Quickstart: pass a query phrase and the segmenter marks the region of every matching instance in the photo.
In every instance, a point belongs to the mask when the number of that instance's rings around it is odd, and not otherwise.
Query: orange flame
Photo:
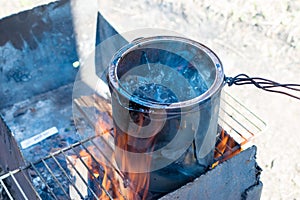
[[[122,133],[120,130],[114,129],[114,137],[111,133],[113,126],[111,122],[111,114],[108,113],[108,115],[100,116],[98,120],[94,125],[95,130],[96,138],[100,138],[102,143],[105,142],[105,147],[100,144],[101,150],[93,145],[88,147],[80,152],[80,156],[85,158],[85,163],[88,167],[90,172],[92,172],[89,178],[93,181],[95,179],[101,182],[101,192],[97,198],[106,200],[111,198],[121,200],[144,200],[147,198],[150,181],[150,173],[131,173],[132,169],[138,165],[145,169],[146,168],[151,166],[151,157],[146,157],[142,160],[133,160],[124,154],[125,155],[116,155],[115,147],[118,147],[124,150],[124,152],[131,151],[136,146],[140,147],[137,151],[133,150],[134,152],[145,151],[151,151],[154,145],[155,139],[154,137],[145,139],[141,144],[139,139],[133,137],[126,133]],[[212,168],[237,154],[241,151],[239,144],[223,130],[222,130],[219,136],[219,141],[216,146],[214,157],[218,161],[213,164]],[[144,116],[140,113],[137,117],[137,123],[138,127],[142,127],[144,120]],[[136,136],[142,130],[138,129],[135,134]],[[103,106],[101,103],[99,107]],[[107,120],[103,119],[106,117]]]
[[[124,147],[125,153],[128,148],[128,143],[134,144],[139,141],[133,141],[135,140],[127,135],[129,134],[119,134],[115,138],[116,144],[113,143],[113,137],[111,134],[112,129],[110,124],[99,118],[95,127],[95,131],[96,135],[100,136],[101,140],[105,142],[106,146],[102,150],[104,154],[98,150],[94,145],[87,147],[87,150],[81,150],[79,154],[81,157],[85,157],[85,163],[93,174],[89,177],[92,181],[97,178],[102,181],[102,189],[101,193],[98,198],[104,200],[112,198],[120,200],[142,200],[146,199],[148,191],[149,183],[149,173],[130,173],[131,169],[135,167],[134,165],[140,164],[141,166],[146,167],[146,166],[150,167],[151,161],[150,156],[143,161],[138,161],[139,163],[133,161],[126,156],[126,154],[119,157],[120,159],[121,166],[117,165],[116,159],[116,155],[114,151],[114,145],[120,147]],[[100,172],[99,167],[95,167],[97,162],[100,164],[103,172]],[[126,172],[122,172],[122,168],[126,168]],[[151,145],[151,140],[149,144],[147,141],[147,145]]]
[[[115,136],[116,146],[123,149],[124,151],[118,155],[118,159],[121,159],[119,167],[121,171],[127,171],[124,174],[126,180],[127,178],[131,190],[125,190],[120,187],[121,191],[125,195],[127,199],[132,200],[146,199],[148,192],[149,185],[150,181],[150,172],[140,173],[133,172],[136,167],[135,165],[139,165],[140,168],[145,169],[149,169],[151,165],[151,157],[144,156],[142,160],[138,160],[131,158],[125,153],[133,149],[134,152],[138,153],[139,151],[143,151],[150,148],[152,151],[153,145],[154,137],[145,139],[143,143],[142,149],[135,149],[135,147],[140,146],[140,141],[136,138],[129,135],[131,134],[124,133],[120,130],[114,129]],[[144,120],[143,114],[139,113],[137,123],[138,127],[142,127]],[[140,133],[140,129],[138,129],[135,134],[137,135]]]
[[[219,163],[229,159],[241,152],[242,150],[239,144],[227,133],[226,133],[224,129],[222,129],[218,139],[219,141],[216,146],[215,150],[214,155],[215,160],[219,160],[213,164],[212,167],[213,168],[219,164]]]
[[[147,197],[150,179],[150,173],[131,173],[130,170],[134,165],[138,164],[146,166],[151,166],[151,158],[145,158],[145,160],[138,163],[127,158],[126,155],[121,157],[121,166],[116,165],[116,156],[112,148],[109,159],[112,165],[108,165],[105,161],[106,158],[100,153],[96,153],[96,147],[90,146],[87,148],[90,154],[84,150],[80,151],[80,156],[88,158],[85,163],[93,173],[93,176],[89,177],[93,180],[96,177],[102,176],[102,186],[103,190],[98,198],[106,200],[112,198],[120,200],[145,200]],[[228,134],[223,129],[219,136],[219,141],[216,146],[214,156],[217,161],[211,166],[213,168],[222,162],[236,155],[242,150],[236,141]],[[101,136],[108,144],[112,136],[110,132],[109,124],[99,120],[96,129],[96,134]],[[126,151],[129,140],[133,140],[126,134],[120,134],[117,137],[115,136],[116,145],[124,147]],[[99,168],[92,166],[95,165],[92,158],[91,155],[92,153],[99,164],[100,163],[104,171],[101,175]],[[122,172],[122,167],[126,166],[127,172]],[[147,144],[151,145],[151,138],[149,144],[147,140]],[[109,192],[109,196],[107,195],[105,191]],[[114,130],[114,131],[116,135],[116,130]]]
[[[121,200],[145,200],[148,194],[149,183],[150,181],[150,173],[131,173],[130,170],[134,165],[138,164],[146,166],[151,166],[151,158],[145,158],[145,160],[138,163],[127,158],[126,155],[121,157],[121,166],[117,165],[115,152],[114,152],[112,147],[109,159],[112,164],[108,166],[103,154],[97,153],[97,148],[93,146],[87,147],[87,151],[83,150],[80,152],[80,156],[86,158],[86,164],[89,168],[89,170],[94,174],[89,178],[92,180],[100,176],[102,181],[102,191],[98,198],[105,200],[111,198]],[[223,129],[219,136],[219,141],[216,146],[214,156],[217,161],[211,166],[213,168],[222,162],[236,155],[242,150],[237,142],[228,134]],[[109,144],[109,142],[113,137],[110,132],[111,129],[109,124],[101,120],[99,120],[95,128],[97,134]],[[132,140],[128,134],[119,134],[115,136],[116,146],[123,147],[127,150],[129,140]],[[99,172],[99,166],[95,168],[93,158],[104,168],[103,173]],[[122,167],[126,166],[127,172],[122,172]],[[149,146],[153,141],[151,140],[146,142]],[[107,196],[106,190],[109,194]],[[114,131],[116,135],[116,130],[114,130]],[[90,155],[94,155],[94,158]],[[135,141],[130,141],[131,143]]]

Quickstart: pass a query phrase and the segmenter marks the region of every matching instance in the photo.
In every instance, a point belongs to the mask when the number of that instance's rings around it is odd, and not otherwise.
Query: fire
[[[129,170],[138,164],[145,167],[151,165],[151,158],[146,158],[138,163],[133,161],[126,156],[123,155],[119,157],[121,164],[117,165],[116,156],[114,145],[126,147],[129,142],[131,138],[126,134],[115,136],[111,134],[112,129],[110,123],[107,123],[100,119],[95,127],[96,133],[108,146],[103,147],[106,156],[105,158],[103,152],[99,152],[95,146],[90,146],[86,149],[80,151],[80,156],[86,158],[85,163],[93,174],[88,177],[94,182],[96,178],[101,184],[101,191],[98,197],[100,199],[106,200],[111,198],[121,200],[143,200],[147,198],[150,179],[150,173],[131,173]],[[214,155],[216,162],[211,166],[213,168],[222,162],[236,155],[242,150],[239,144],[227,133],[222,129],[218,139]],[[146,144],[150,145],[152,139]],[[101,166],[96,166],[98,162]],[[116,140],[116,143],[112,142]],[[128,150],[127,148],[123,150]]]
[[[219,164],[219,163],[231,158],[236,155],[242,151],[241,146],[227,133],[226,133],[224,129],[222,129],[220,135],[219,135],[217,144],[215,149],[214,156],[215,160],[218,160],[212,165],[212,169],[213,168]]]
[[[101,150],[103,151],[101,153],[96,147],[92,145],[80,151],[79,156],[86,158],[85,163],[88,167],[90,172],[93,174],[88,177],[92,181],[96,181],[95,179],[101,183],[102,190],[98,197],[100,199],[106,200],[111,198],[121,200],[142,200],[146,199],[148,191],[149,183],[149,173],[131,173],[130,169],[135,167],[134,165],[139,164],[144,167],[146,166],[150,166],[151,162],[151,158],[147,158],[143,161],[136,162],[132,162],[126,155],[119,157],[121,164],[118,165],[116,161],[116,154],[114,150],[114,146],[126,146],[130,139],[127,134],[122,135],[117,139],[115,144],[113,137],[111,133],[112,129],[111,123],[106,123],[103,119],[99,119],[95,127],[95,131],[99,142],[101,141],[106,144]],[[98,162],[101,166],[95,166]],[[121,168],[126,168],[126,172],[125,170]],[[102,147],[103,145],[98,144]],[[123,150],[127,150],[126,148]]]
[[[89,146],[87,149],[80,152],[80,156],[86,158],[86,164],[91,172],[94,173],[89,178],[92,180],[97,179],[101,181],[102,190],[98,197],[100,199],[112,199],[110,198],[121,200],[145,200],[148,194],[150,173],[131,173],[129,170],[138,164],[145,167],[151,165],[151,158],[146,158],[138,163],[131,160],[125,155],[117,158],[120,159],[121,165],[118,165],[116,161],[116,154],[114,150],[114,145],[126,147],[131,138],[126,134],[114,136],[110,133],[112,129],[110,124],[104,122],[101,118],[95,127],[96,133],[107,145],[104,149],[107,158],[105,158],[103,153],[97,153],[97,150],[95,146]],[[216,162],[211,166],[213,168],[222,162],[236,155],[242,150],[239,144],[227,133],[222,129],[218,139],[214,155]],[[101,165],[102,171],[95,166],[95,160]],[[150,145],[151,140],[146,144]],[[109,160],[110,164],[106,161]],[[116,140],[116,143],[112,142]],[[127,151],[127,148],[123,149]]]
[[[146,199],[147,193],[148,193],[149,183],[149,173],[138,173],[128,172],[124,172],[124,189],[123,187],[119,187],[121,188],[121,192],[125,195],[127,199],[131,200],[135,200]],[[127,164],[131,162],[130,159],[126,159],[126,157],[125,155],[123,160],[122,158],[122,163],[127,165],[127,169],[130,169],[134,163],[136,164],[138,163],[132,162],[131,164]],[[147,160],[146,162],[143,164],[147,164]],[[125,189],[129,187],[131,188],[129,189]]]
[[[99,116],[98,120],[94,125],[96,135],[94,141],[96,145],[91,145],[80,151],[79,156],[84,158],[84,164],[88,167],[89,175],[89,180],[97,184],[98,190],[96,195],[99,199],[138,200],[143,200],[147,198],[150,181],[150,172],[141,173],[135,172],[136,166],[146,169],[151,166],[151,157],[144,156],[142,159],[134,159],[126,154],[126,152],[145,152],[153,150],[155,138],[148,138],[144,140],[138,139],[120,131],[117,127],[113,128],[111,111]],[[238,154],[241,150],[241,145],[236,142],[232,137],[222,129],[217,142],[214,155],[216,162],[211,166],[213,168],[222,162]],[[135,119],[137,123],[138,127],[142,127],[145,118],[141,115],[137,115]],[[110,109],[104,108],[106,109],[97,109],[104,113],[104,111]],[[137,129],[135,135],[139,135],[140,129]],[[103,108],[102,104],[98,103],[97,106]]]
[[[133,152],[138,153],[142,152],[148,149],[152,150],[154,138],[146,138],[141,145],[141,141],[127,133],[125,133],[116,127],[114,130],[114,136],[116,148],[118,148],[115,152],[114,159],[117,159],[119,169],[123,172],[125,184],[125,188],[121,186],[120,188],[122,193],[126,196],[126,199],[133,200],[143,200],[147,197],[150,180],[150,176],[149,169],[151,165],[151,156],[142,156],[139,160],[131,156],[129,152]],[[143,114],[139,113],[137,116],[137,121],[138,127],[142,127],[144,120]],[[136,172],[137,165],[141,169],[146,169],[146,172]],[[141,129],[137,129],[135,135],[140,134]],[[128,186],[130,189],[125,190]]]

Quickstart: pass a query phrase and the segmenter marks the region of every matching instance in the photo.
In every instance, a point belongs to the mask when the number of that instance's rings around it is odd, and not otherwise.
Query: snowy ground
[[[225,70],[227,76],[233,76],[239,73],[245,73],[251,76],[258,76],[286,83],[300,83],[300,1],[286,0],[279,1],[271,0],[261,1],[257,0],[245,1],[240,0],[234,1],[227,0],[213,1],[205,0],[199,1],[144,0],[134,1],[116,0],[110,1],[98,0],[98,9],[119,32],[129,31],[139,28],[162,28],[178,32],[188,37],[204,43],[215,51],[223,62]],[[233,86],[225,89],[237,98],[251,110],[267,122],[267,129],[263,132],[253,141],[258,147],[258,163],[263,168],[262,181],[264,185],[262,199],[300,199],[300,152],[299,148],[300,126],[300,101],[281,95],[261,91],[253,86]],[[24,0],[17,1],[0,1],[0,17],[26,9],[47,1],[38,0],[34,1]],[[82,7],[83,13],[86,8],[88,7]]]

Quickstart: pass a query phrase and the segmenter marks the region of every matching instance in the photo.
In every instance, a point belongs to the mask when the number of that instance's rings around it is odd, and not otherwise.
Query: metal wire
[[[98,198],[94,191],[93,190],[90,186],[85,180],[82,176],[81,174],[74,165],[71,160],[67,157],[63,151],[62,152],[62,153],[68,161],[69,163],[69,164],[73,167],[71,168],[75,170],[77,174],[87,187],[94,197],[95,198],[97,199]]]
[[[51,176],[53,180],[62,192],[65,197],[70,198],[67,190],[65,188],[69,186],[62,185],[56,176],[54,170],[59,170],[66,178],[69,185],[72,185],[79,197],[83,199],[87,198],[82,193],[73,180],[69,176],[67,171],[56,157],[62,155],[65,160],[76,173],[82,182],[83,182],[91,196],[96,199],[98,198],[97,193],[84,178],[80,172],[69,158],[68,155],[72,155],[76,156],[84,166],[85,168],[95,181],[96,187],[107,195],[108,199],[113,199],[112,195],[103,187],[101,182],[93,173],[79,154],[80,149],[85,151],[97,165],[101,165],[87,147],[92,145],[105,159],[107,163],[111,159],[102,151],[103,147],[98,146],[94,140],[101,139],[102,136],[96,135],[77,142],[64,148],[51,153],[45,157],[20,168],[9,172],[9,173],[0,176],[0,182],[4,189],[10,199],[14,198],[5,184],[4,180],[10,177],[12,178],[25,199],[27,198],[19,183],[17,178],[13,175],[20,173],[25,177],[28,183],[34,188],[31,181],[27,177],[24,172],[30,169],[32,169],[40,179],[47,189],[46,191],[51,195],[53,199],[60,199],[61,197],[54,193],[53,188],[47,182],[39,170],[41,163],[44,166]],[[235,140],[237,145],[233,147],[226,146],[232,152],[239,150],[240,146],[248,141],[258,133],[262,131],[266,124],[259,118],[236,100],[233,97],[226,93],[224,98],[222,98],[221,109],[222,114],[220,114],[219,119],[220,124]],[[227,156],[226,152],[222,153],[217,147],[216,150],[220,155],[217,160],[222,160]],[[56,169],[52,169],[45,161],[53,160],[57,167]],[[124,179],[124,175],[119,170],[115,169],[117,174]],[[102,140],[104,146],[110,147],[106,140]],[[43,199],[39,195],[36,188],[36,195],[39,199]],[[124,198],[126,196],[119,191],[118,191]],[[248,136],[245,136],[247,132]]]
[[[89,150],[83,145],[84,148],[86,152],[90,155],[94,162],[98,164],[98,166],[102,166],[101,165]],[[120,190],[118,190],[119,194],[125,199],[127,198],[122,194]],[[107,175],[108,178],[111,182],[112,180],[112,178],[111,177]],[[119,170],[115,168],[113,169],[120,174]],[[97,145],[95,144],[95,146],[99,146]],[[109,160],[106,161],[111,162]],[[105,155],[104,153],[103,155]],[[124,177],[123,178],[124,180]]]
[[[25,194],[23,190],[20,186],[14,175],[15,174],[13,174],[10,172],[9,172],[13,180],[21,193],[25,200],[29,200],[28,199]]]
[[[85,199],[84,198],[79,190],[75,185],[71,179],[70,178],[68,174],[67,173],[60,164],[54,156],[53,155],[51,156],[52,158],[58,166],[68,180],[71,185],[73,186],[80,197],[81,199]]]
[[[22,173],[23,177],[25,177],[25,179],[32,189],[32,191],[34,191],[37,198],[41,200],[42,199],[39,195],[37,191],[35,189],[31,182],[28,178],[27,175],[25,175],[24,170],[21,169],[20,172]]]
[[[52,177],[56,182],[57,185],[61,188],[63,192],[66,196],[67,198],[68,196],[68,195],[64,188],[58,180],[52,171],[44,160],[42,160],[42,162],[48,171],[48,173],[49,171]]]
[[[93,178],[97,183],[97,187],[104,192],[107,196],[108,198],[113,200],[113,198],[109,193],[103,186],[102,184],[94,174],[89,168],[86,163],[82,160],[82,158],[78,152],[73,148],[72,149],[76,154],[80,160],[84,165],[89,172],[93,177]]]
[[[13,198],[5,184],[1,178],[0,181],[0,182],[6,193],[11,200],[13,200]]]
[[[299,91],[300,91],[300,84],[282,84],[268,79],[257,77],[249,77],[248,75],[244,74],[240,74],[234,77],[227,77],[226,76],[225,81],[228,85],[228,86],[237,85],[243,85],[252,84],[256,86],[257,88],[270,92],[278,93],[286,95],[296,99],[300,100],[300,96],[296,96],[287,92],[282,91],[278,90],[270,89],[271,88],[282,88],[290,90]]]
[[[35,166],[34,164],[30,164],[32,165],[26,167],[29,167],[27,168],[32,167],[42,181],[44,183],[48,190],[51,194],[54,199],[58,200],[57,196],[53,193],[52,189],[45,180],[38,170]]]

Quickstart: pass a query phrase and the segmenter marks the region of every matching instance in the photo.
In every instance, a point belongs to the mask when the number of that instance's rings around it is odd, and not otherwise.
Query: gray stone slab
[[[177,190],[162,197],[161,200],[182,199],[200,199],[221,200],[241,199],[243,194],[248,188],[257,183],[259,177],[260,169],[257,165],[255,159],[256,151],[256,147],[252,146],[229,160],[219,165],[198,178]],[[256,193],[250,193],[254,195]]]
[[[262,190],[263,185],[261,181],[259,181],[258,184],[254,185],[247,189],[242,197],[242,200],[259,200],[261,196]]]

